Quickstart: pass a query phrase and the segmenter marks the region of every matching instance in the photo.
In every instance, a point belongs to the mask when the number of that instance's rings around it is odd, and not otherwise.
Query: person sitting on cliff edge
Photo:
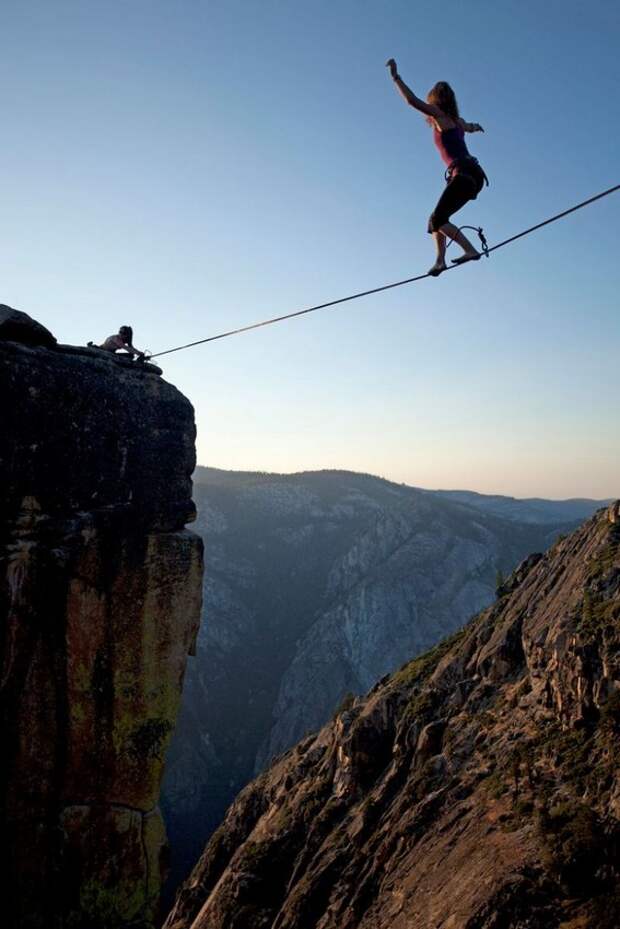
[[[118,351],[123,351],[129,354],[133,359],[134,355],[139,360],[144,360],[146,356],[143,352],[135,348],[132,343],[133,339],[133,332],[132,327],[124,325],[120,327],[118,334],[109,336],[101,345],[96,346],[91,342],[87,343],[89,347],[97,347],[107,352],[115,353]]]

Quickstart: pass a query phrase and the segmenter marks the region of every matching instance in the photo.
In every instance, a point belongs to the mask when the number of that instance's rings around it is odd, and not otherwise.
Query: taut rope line
[[[159,357],[175,352],[242,333],[337,305],[385,291],[421,280],[432,275],[425,273],[413,277],[384,285],[314,306],[251,324],[153,354],[151,358]],[[500,242],[488,248],[486,255],[512,242],[564,217],[613,193],[620,189],[620,183],[580,203]],[[452,264],[446,271],[454,270],[457,266]]]

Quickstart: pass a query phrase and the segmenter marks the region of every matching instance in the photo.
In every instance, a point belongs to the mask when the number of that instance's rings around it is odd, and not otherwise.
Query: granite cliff
[[[620,731],[620,503],[616,503],[541,555],[530,556],[502,586],[500,599],[455,635],[378,683],[367,696],[352,701],[323,728],[286,753],[238,796],[179,895],[165,929],[419,929],[616,929],[620,922],[620,769],[617,748]]]
[[[464,493],[447,494],[425,491],[372,476],[342,471],[307,472],[289,475],[231,472],[199,468],[195,474],[196,531],[202,534],[209,551],[209,570],[205,576],[204,619],[184,690],[183,705],[169,755],[162,801],[173,849],[173,879],[184,879],[239,790],[275,756],[327,721],[346,694],[362,695],[387,673],[457,629],[494,600],[498,570],[507,576],[530,551],[543,550],[597,509],[592,501],[526,501]]]
[[[202,540],[184,528],[194,517],[191,477],[195,463],[193,410],[189,402],[150,365],[137,365],[94,349],[59,346],[51,334],[22,313],[0,306],[0,481],[2,488],[0,531],[0,707],[3,737],[0,782],[3,925],[16,929],[48,926],[76,929],[148,929],[156,920],[168,846],[158,804],[165,753],[176,721],[187,657],[194,647],[200,618],[202,585]]]

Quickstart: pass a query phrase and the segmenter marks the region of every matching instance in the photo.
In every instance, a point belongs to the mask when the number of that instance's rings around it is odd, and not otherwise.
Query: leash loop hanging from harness
[[[475,231],[479,237],[482,254],[489,258],[489,247],[482,227],[476,227],[468,225],[464,225],[458,228],[459,233],[464,229]],[[446,244],[446,251],[454,240],[452,237]]]
[[[470,229],[476,232],[479,238],[481,247],[481,252],[487,257],[489,257],[489,249],[485,235],[482,227],[464,226],[460,228]]]
[[[476,231],[479,237],[481,245],[481,249],[484,255],[488,258],[489,256],[489,249],[486,238],[483,231],[482,227],[477,227]]]

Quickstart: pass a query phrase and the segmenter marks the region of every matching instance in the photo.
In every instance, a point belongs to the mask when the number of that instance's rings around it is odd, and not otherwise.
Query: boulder
[[[25,313],[5,305],[0,305],[0,340],[20,343],[31,346],[38,346],[50,348],[56,345],[56,339],[49,330]]]

